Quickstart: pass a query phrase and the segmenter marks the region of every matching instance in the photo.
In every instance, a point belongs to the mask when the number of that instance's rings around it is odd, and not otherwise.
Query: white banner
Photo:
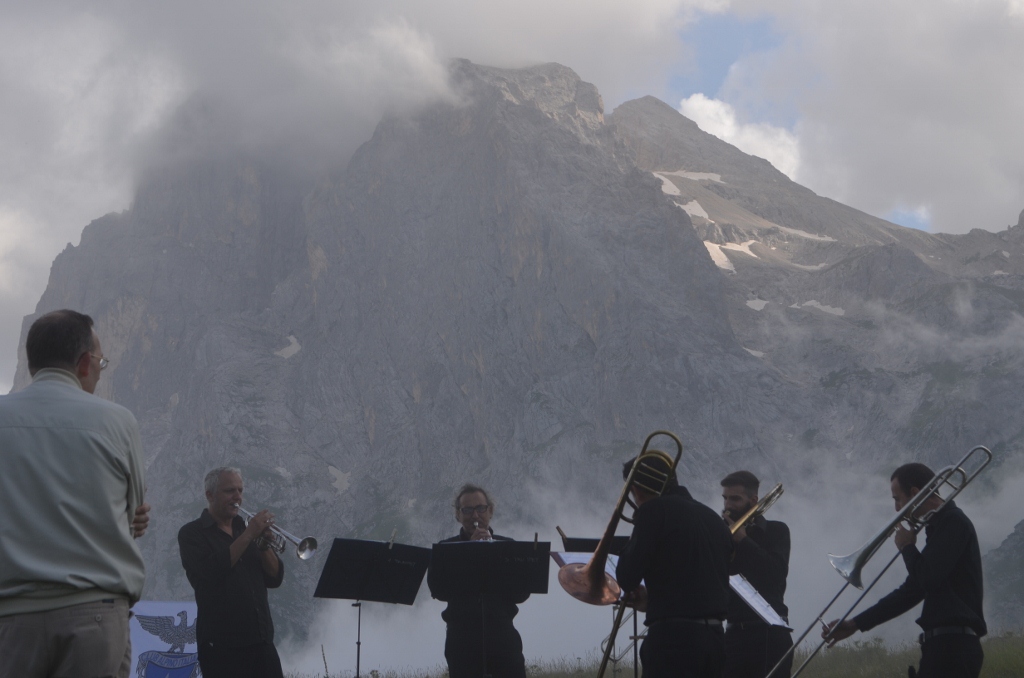
[[[130,628],[133,657],[131,675],[135,678],[201,678],[198,660],[195,631],[196,605],[194,601],[174,602],[140,601],[133,607]]]

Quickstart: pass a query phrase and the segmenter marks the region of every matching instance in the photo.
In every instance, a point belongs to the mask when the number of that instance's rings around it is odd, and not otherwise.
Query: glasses
[[[486,513],[490,507],[488,504],[487,504],[470,507],[461,507],[460,510],[463,516],[470,516],[476,513],[481,515]]]
[[[89,355],[93,357],[98,358],[99,362],[99,366],[101,371],[105,369],[109,364],[109,360],[105,357],[90,353]]]

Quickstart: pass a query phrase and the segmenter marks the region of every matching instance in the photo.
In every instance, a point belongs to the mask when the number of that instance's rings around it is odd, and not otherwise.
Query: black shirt
[[[187,577],[194,590],[197,607],[196,634],[198,644],[210,642],[229,647],[242,647],[263,642],[273,642],[274,630],[268,602],[267,589],[279,587],[283,581],[284,571],[283,561],[279,563],[277,576],[272,578],[264,574],[261,553],[252,542],[232,568],[230,561],[230,545],[246,529],[242,517],[236,516],[232,522],[233,538],[219,528],[208,510],[204,509],[200,518],[185,525],[179,530],[178,539],[180,555]]]
[[[928,521],[925,530],[927,540],[924,549],[919,551],[916,545],[907,545],[901,552],[909,574],[902,585],[853,619],[859,630],[866,631],[907,611],[923,600],[922,614],[916,621],[925,631],[944,626],[970,626],[980,637],[988,633],[983,614],[983,580],[979,545],[973,524],[954,502],[949,502]]]
[[[746,526],[747,537],[735,545],[735,553],[729,572],[743,575],[782,618],[788,617],[788,609],[784,602],[790,552],[790,532],[787,524],[777,521],[768,521],[763,516],[759,516]],[[748,623],[762,621],[759,615],[734,591],[730,590],[728,619],[730,623]]]
[[[616,579],[624,591],[633,591],[644,581],[648,592],[646,624],[669,618],[709,618],[724,619],[727,615],[729,596],[728,569],[733,550],[732,538],[720,515],[708,507],[694,500],[685,488],[678,487],[641,505],[634,514],[634,529],[629,542],[620,556],[616,571]]]
[[[530,595],[529,594],[518,596],[485,596],[482,609],[480,597],[474,596],[452,598],[446,601],[448,605],[442,613],[442,619],[450,626],[473,627],[480,628],[483,623],[482,613],[486,611],[486,624],[489,633],[512,626],[512,620],[518,613],[517,604],[524,602]],[[465,542],[470,540],[470,536],[460,529],[460,534],[443,540],[439,543]],[[496,541],[515,541],[510,538],[495,534],[492,529],[492,539]],[[433,594],[435,588],[432,577],[432,571],[428,571],[428,587]]]

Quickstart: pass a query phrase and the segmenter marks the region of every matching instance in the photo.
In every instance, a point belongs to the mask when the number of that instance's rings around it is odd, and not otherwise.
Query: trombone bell
[[[570,563],[560,568],[558,574],[559,582],[565,591],[577,599],[583,602],[596,605],[609,605],[616,602],[621,597],[621,588],[615,580],[603,569],[597,572],[600,576],[593,576],[592,563]]]
[[[858,589],[864,588],[861,576],[862,570],[864,565],[867,561],[861,558],[863,551],[859,551],[847,556],[838,556],[829,554],[828,558],[830,563],[834,568],[845,580]]]

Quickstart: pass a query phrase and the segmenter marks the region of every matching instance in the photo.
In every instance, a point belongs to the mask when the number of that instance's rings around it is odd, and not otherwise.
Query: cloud
[[[963,233],[973,228],[1000,230],[1013,223],[1024,204],[1024,136],[1019,134],[1019,120],[1024,118],[1024,90],[1019,85],[1019,65],[1024,59],[1024,21],[1019,0],[939,1],[932,3],[888,3],[883,1],[819,3],[806,0],[785,0],[769,4],[754,0],[735,0],[731,11],[772,18],[773,29],[784,38],[778,49],[746,56],[733,68],[718,97],[737,107],[749,120],[780,106],[797,112],[801,181],[817,192],[880,216],[908,206],[928,211],[932,230]]]
[[[50,259],[94,217],[127,207],[140,171],[168,153],[167,126],[179,123],[183,104],[207,106],[212,133],[185,137],[196,146],[208,141],[271,145],[311,164],[339,163],[369,135],[381,114],[445,95],[445,63],[455,56],[508,68],[552,60],[568,65],[599,87],[609,108],[632,96],[665,92],[671,79],[694,68],[686,36],[700,30],[700,17],[729,17],[772,33],[733,63],[720,90],[687,97],[683,111],[738,147],[764,158],[818,192],[879,215],[928,214],[930,229],[957,232],[976,227],[998,230],[1013,222],[1024,203],[1024,139],[1016,131],[1024,110],[1024,90],[1016,86],[1016,66],[1024,56],[1024,11],[1020,0],[940,0],[926,8],[911,4],[740,0],[530,1],[508,4],[443,0],[433,3],[396,0],[368,3],[302,0],[283,8],[275,3],[231,0],[213,4],[189,0],[169,5],[120,2],[89,6],[53,0],[39,3],[4,3],[5,20],[0,29],[0,84],[7,103],[0,112],[0,203],[7,229],[30,235],[33,247]],[[15,316],[5,316],[0,341],[12,358],[18,318],[31,310],[45,284],[46,265],[7,267],[8,285],[0,304]],[[0,361],[0,391],[13,373],[12,360]],[[19,275],[20,294],[10,292],[12,275]]]
[[[609,105],[659,89],[681,51],[679,32],[698,12],[723,11],[727,0],[641,0],[627,4],[612,0],[500,3],[399,0],[364,3],[347,0],[302,0],[287,4],[233,0],[211,3],[189,0],[168,4],[116,2],[88,5],[58,0],[35,3],[2,2],[5,20],[0,26],[0,85],[6,105],[0,109],[0,206],[5,232],[0,257],[5,282],[0,290],[0,391],[6,391],[13,379],[14,354],[21,317],[32,311],[44,288],[50,260],[68,243],[77,243],[83,226],[96,217],[128,208],[137,180],[147,167],[182,153],[233,147],[268,149],[283,162],[293,161],[311,169],[340,164],[369,137],[382,114],[411,108],[447,93],[446,66],[450,58],[463,57],[485,64],[513,67],[558,60],[599,85]],[[14,261],[13,241],[36,254]]]
[[[709,98],[701,93],[696,93],[681,101],[679,110],[685,116],[696,122],[701,129],[735,146],[746,153],[766,159],[780,171],[795,180],[800,170],[800,152],[798,140],[795,134],[786,129],[762,122],[750,123],[741,123],[733,106],[724,101]]]

